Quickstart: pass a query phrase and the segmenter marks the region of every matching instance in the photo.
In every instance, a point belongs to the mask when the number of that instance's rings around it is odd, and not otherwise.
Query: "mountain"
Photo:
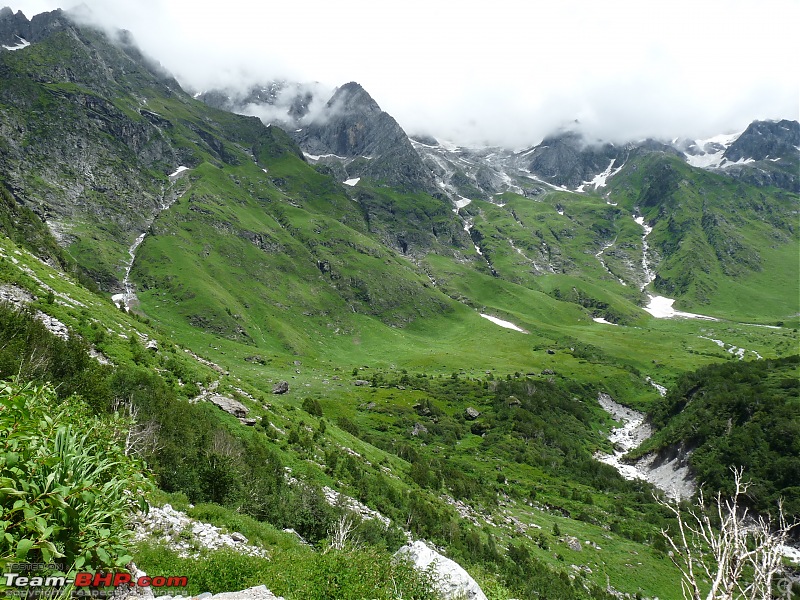
[[[355,160],[347,163],[346,172],[349,177],[367,177],[407,191],[433,192],[433,181],[402,129],[392,117],[380,109],[378,105],[359,84],[352,82],[340,87],[326,104],[325,109],[304,128],[293,137],[309,154],[318,155],[332,154]]]
[[[716,136],[707,140],[698,140],[691,142],[677,140],[675,146],[684,152],[687,162],[693,166],[712,170],[760,187],[772,186],[798,193],[800,186],[797,174],[800,169],[800,124],[796,121],[780,120],[782,121],[753,121],[743,133]]]
[[[431,176],[412,147],[406,134],[395,120],[379,106],[359,84],[351,82],[338,88],[324,105],[311,112],[311,106],[323,92],[320,87],[286,82],[272,82],[265,85],[253,86],[243,94],[230,91],[215,90],[199,94],[198,98],[209,105],[239,113],[258,114],[265,120],[273,121],[285,128],[305,152],[308,160],[328,166],[343,180],[366,177],[409,192],[435,192]]]
[[[192,561],[162,546],[139,542],[132,551],[150,567],[179,570],[184,563],[216,592],[266,583],[284,597],[342,597],[343,581],[390,591],[382,566],[409,537],[429,540],[498,597],[608,598],[611,590],[678,600],[677,573],[659,533],[674,524],[651,498],[656,489],[596,459],[614,451],[606,397],[649,414],[658,434],[650,446],[667,454],[684,444],[708,407],[681,409],[694,381],[723,380],[745,360],[758,366],[736,385],[780,375],[763,388],[777,395],[788,389],[798,341],[798,194],[736,178],[723,167],[697,168],[688,158],[735,151],[735,136],[718,146],[650,141],[617,145],[591,142],[563,131],[526,150],[468,148],[426,137],[410,138],[360,85],[348,82],[330,95],[287,82],[256,86],[241,93],[188,93],[125,33],[102,33],[57,10],[31,19],[2,10],[3,44],[16,50],[0,50],[0,284],[0,376],[54,381],[56,394],[80,393],[92,412],[121,428],[132,419],[158,490],[150,501],[172,503],[263,546],[270,561],[215,554]],[[736,457],[766,413],[749,400],[724,410],[757,411],[721,445],[706,446],[694,464],[707,470],[706,456]],[[791,444],[777,444],[764,454],[787,468],[757,471],[769,498],[791,494]],[[741,155],[772,164],[780,143],[758,146],[755,136]],[[354,550],[340,537],[350,518],[361,546]],[[792,124],[762,130],[761,136],[792,134]],[[727,484],[726,472],[718,471],[709,495]],[[724,437],[728,431],[720,420],[711,433]]]

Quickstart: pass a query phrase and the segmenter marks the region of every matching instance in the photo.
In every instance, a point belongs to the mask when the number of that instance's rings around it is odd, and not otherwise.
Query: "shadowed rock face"
[[[774,122],[768,121],[754,121],[726,150],[723,157],[731,162],[746,161],[751,162],[724,167],[723,173],[753,185],[778,187],[800,193],[800,128],[800,124],[796,121],[783,120]]]
[[[762,121],[754,121],[730,146],[725,152],[723,156],[733,162],[743,159],[752,159],[758,161],[770,159],[797,157],[798,153],[797,147],[800,143],[800,123],[796,121],[783,120],[778,122]]]
[[[406,134],[393,117],[381,110],[379,106],[359,84],[352,82],[341,86],[327,103],[325,111],[301,131],[295,134],[296,141],[307,153],[315,155],[333,154],[349,159],[364,158],[348,165],[348,175],[352,177],[369,177],[411,191],[435,191],[435,187],[430,173],[411,144]]]
[[[620,158],[624,150],[611,144],[606,144],[594,146],[587,146],[580,134],[573,132],[568,132],[563,134],[545,138],[539,146],[534,150],[529,166],[530,171],[538,175],[547,181],[554,184],[573,188],[601,173],[608,167],[611,160]]]

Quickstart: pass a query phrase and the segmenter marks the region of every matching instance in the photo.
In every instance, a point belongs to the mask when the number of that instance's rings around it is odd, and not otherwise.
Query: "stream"
[[[621,278],[611,271],[603,258],[604,252],[615,245],[616,241],[616,237],[614,240],[603,245],[599,251],[595,255],[603,267],[607,272],[618,280],[621,285],[627,286],[626,282]]]
[[[130,275],[135,257],[136,251],[143,241],[146,235],[146,232],[139,235],[128,250],[130,260],[126,267],[125,275],[123,279],[123,284],[124,292],[119,294],[112,295],[112,301],[119,306],[129,310],[136,297],[133,287],[130,281]]]
[[[133,285],[130,281],[130,274],[134,263],[137,250],[144,240],[147,234],[146,231],[139,235],[127,251],[131,259],[127,263],[124,277],[122,281],[124,292],[112,295],[111,299],[117,306],[126,310],[130,310],[132,306],[137,300]],[[161,205],[159,210],[147,224],[147,229],[151,225],[161,212],[168,209],[177,201],[180,196],[175,193],[174,188],[172,188],[169,194],[164,194],[164,200]],[[169,175],[170,181],[174,183],[175,179],[190,168],[183,166],[179,166],[174,172]]]
[[[598,401],[603,409],[611,415],[614,420],[621,422],[621,426],[613,428],[608,437],[614,448],[613,454],[598,452],[594,456],[599,461],[612,466],[627,480],[639,479],[647,481],[664,492],[669,497],[676,500],[690,497],[694,494],[695,486],[690,476],[687,461],[688,455],[679,452],[674,456],[661,458],[655,454],[647,454],[633,463],[624,462],[624,457],[631,451],[638,447],[652,435],[652,429],[644,420],[644,414],[615,402],[610,395],[600,392],[598,396]]]

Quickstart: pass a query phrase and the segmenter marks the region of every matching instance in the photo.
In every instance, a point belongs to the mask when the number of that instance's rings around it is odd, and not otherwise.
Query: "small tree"
[[[330,542],[330,546],[324,551],[326,552],[331,549],[340,551],[345,549],[349,542],[352,543],[351,537],[353,532],[356,527],[356,523],[351,514],[343,511],[335,521],[331,525],[328,530]]]
[[[686,515],[677,504],[657,498],[657,502],[675,515],[679,531],[674,535],[665,530],[661,530],[669,547],[671,560],[682,573],[682,590],[686,600],[730,600],[735,597],[750,600],[770,598],[774,579],[782,570],[782,546],[786,543],[790,531],[798,522],[789,523],[784,516],[782,504],[779,504],[777,524],[762,516],[752,517],[740,504],[740,499],[747,491],[749,484],[742,480],[743,469],[734,469],[735,494],[725,501],[718,492],[712,506],[707,506],[701,491],[697,510],[689,510]],[[710,590],[704,596],[700,577],[706,577],[710,583]],[[718,522],[716,528],[712,523],[712,515]]]

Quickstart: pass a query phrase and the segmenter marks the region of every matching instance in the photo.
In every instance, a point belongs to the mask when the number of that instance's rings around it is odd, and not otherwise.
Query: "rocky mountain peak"
[[[581,134],[573,131],[563,131],[545,138],[530,154],[529,170],[539,175],[552,184],[573,188],[591,179],[608,168],[611,162],[619,159],[624,151],[610,143],[589,144]]]
[[[347,161],[346,173],[348,177],[369,177],[409,190],[435,190],[430,172],[426,169],[404,131],[393,117],[382,110],[372,97],[358,83],[350,82],[338,88],[321,111],[307,127],[292,135],[298,143],[309,155],[334,155]]]
[[[26,16],[20,10],[15,14],[10,7],[5,7],[0,10],[0,45],[9,46],[14,46],[20,43],[20,39],[27,39],[30,34],[30,24]]]
[[[362,86],[355,82],[349,82],[338,88],[326,105],[335,112],[369,114],[379,114],[382,112],[380,107]]]
[[[727,149],[723,156],[730,161],[734,162],[742,159],[765,160],[769,158],[773,159],[788,158],[797,154],[797,148],[800,144],[800,122],[787,120],[778,121],[754,121],[747,128]]]

